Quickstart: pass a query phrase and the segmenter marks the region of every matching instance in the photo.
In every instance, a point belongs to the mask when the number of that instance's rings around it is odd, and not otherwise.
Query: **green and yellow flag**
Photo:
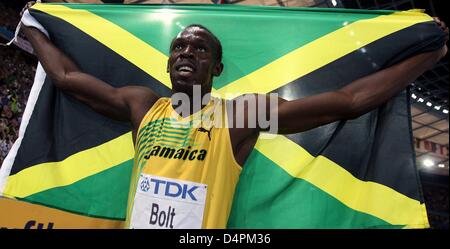
[[[183,28],[191,24],[203,24],[220,39],[223,46],[224,73],[214,81],[213,93],[221,97],[229,93],[278,93],[281,97],[290,100],[338,89],[357,79],[382,69],[414,54],[439,48],[444,43],[444,34],[429,16],[419,11],[369,11],[337,9],[196,5],[119,5],[35,4],[29,12],[48,33],[50,39],[79,65],[81,69],[116,87],[131,85],[148,86],[162,96],[169,96],[171,85],[166,69],[170,42]],[[404,91],[382,107],[353,120],[344,120],[301,133],[267,139],[261,136],[245,165],[238,184],[228,224],[229,228],[401,228],[405,227],[424,228],[429,226],[414,160],[410,122],[408,95]],[[85,105],[56,89],[39,66],[20,130],[20,136],[2,166],[0,174],[0,192],[3,196],[65,211],[78,215],[119,221],[124,220],[134,152],[129,124],[112,120],[95,112]]]

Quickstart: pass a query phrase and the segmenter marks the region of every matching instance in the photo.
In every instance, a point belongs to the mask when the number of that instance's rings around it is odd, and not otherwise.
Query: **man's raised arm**
[[[66,55],[62,51],[52,44],[50,40],[42,33],[38,29],[22,25],[23,31],[29,41],[32,45],[35,52],[45,71],[52,80],[55,86],[64,92],[74,97],[93,108],[96,111],[111,118],[123,121],[131,121],[135,129],[137,129],[142,118],[148,110],[158,98],[156,94],[147,87],[131,86],[119,88],[115,88],[91,75],[82,72],[76,64]]]
[[[407,59],[400,63],[370,75],[357,80],[351,83],[339,90],[325,93],[297,100],[280,102],[278,106],[279,118],[279,133],[285,134],[300,132],[343,119],[352,119],[368,112],[384,103],[404,89],[419,76],[429,69],[445,55],[448,47],[444,46],[436,51],[419,54]]]
[[[323,125],[340,120],[351,119],[355,118],[368,112],[383,104],[403,90],[412,82],[422,74],[433,67],[440,59],[446,55],[448,49],[446,43],[441,48],[435,51],[423,53],[413,56],[395,65],[357,80],[336,91],[324,93],[296,100],[288,101],[278,97],[278,105],[272,106],[268,104],[262,109],[267,113],[273,112],[273,108],[277,108],[278,116],[278,134],[288,134],[302,132]],[[435,21],[447,35],[445,43],[448,41],[449,30],[445,23],[434,17]],[[268,130],[262,129],[260,124],[258,130]]]

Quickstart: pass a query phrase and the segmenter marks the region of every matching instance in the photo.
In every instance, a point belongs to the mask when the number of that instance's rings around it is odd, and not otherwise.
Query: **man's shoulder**
[[[159,97],[155,99],[154,98],[153,104],[149,106],[148,111],[150,111],[156,107],[157,106],[166,105],[171,102],[169,97]]]

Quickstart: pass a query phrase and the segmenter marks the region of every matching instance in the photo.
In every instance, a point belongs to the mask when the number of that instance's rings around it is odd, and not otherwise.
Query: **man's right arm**
[[[57,88],[81,101],[100,113],[111,118],[123,121],[131,121],[135,129],[137,129],[143,116],[158,98],[156,94],[147,87],[131,86],[116,88],[91,75],[82,72],[78,66],[66,55],[52,43],[45,35],[35,28],[28,27],[22,26],[25,35],[32,45],[36,55],[41,63],[45,71]]]

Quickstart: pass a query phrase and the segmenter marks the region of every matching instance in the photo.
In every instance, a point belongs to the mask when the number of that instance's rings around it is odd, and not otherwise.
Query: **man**
[[[40,62],[56,87],[88,105],[98,112],[118,120],[131,122],[136,153],[128,203],[127,226],[133,228],[225,228],[235,188],[241,168],[252,150],[261,130],[272,130],[274,124],[280,134],[298,133],[339,120],[356,118],[384,103],[403,89],[443,57],[447,51],[446,45],[436,51],[418,54],[395,65],[357,80],[336,91],[291,101],[278,98],[274,99],[265,95],[245,95],[227,101],[210,97],[213,78],[220,75],[224,67],[222,63],[222,48],[219,40],[206,28],[200,25],[191,25],[180,32],[172,41],[167,68],[172,84],[172,98],[160,98],[149,88],[138,86],[115,88],[89,74],[82,72],[76,64],[56,47],[38,29],[23,27],[24,32],[31,43]],[[277,122],[266,124],[253,118],[253,113],[266,118],[276,113]],[[448,29],[440,21],[435,20],[448,33]],[[200,117],[200,126],[196,122],[196,117]],[[200,98],[196,98],[197,91]]]

